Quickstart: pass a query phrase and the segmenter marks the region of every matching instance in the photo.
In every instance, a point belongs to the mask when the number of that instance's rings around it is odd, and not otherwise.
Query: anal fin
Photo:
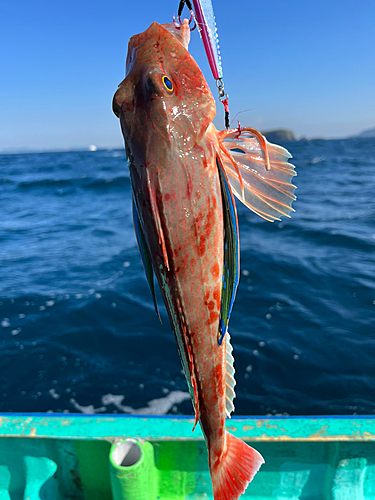
[[[230,336],[228,330],[226,333],[226,342],[225,346],[226,350],[225,358],[226,366],[226,390],[225,411],[228,418],[230,418],[231,414],[234,410],[234,406],[233,401],[235,397],[235,393],[234,388],[236,384],[234,377],[235,370],[234,367],[234,359],[232,355],[233,349],[230,342]]]

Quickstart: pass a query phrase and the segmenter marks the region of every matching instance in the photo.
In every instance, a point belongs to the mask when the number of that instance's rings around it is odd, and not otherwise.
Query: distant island
[[[276,129],[278,130],[274,130],[262,132],[262,134],[266,137],[269,142],[275,143],[279,143],[279,142],[283,143],[288,142],[295,141],[297,140],[294,134],[291,130],[283,129]]]
[[[357,137],[364,138],[375,138],[375,128],[371,128],[373,129],[366,130],[359,134]]]

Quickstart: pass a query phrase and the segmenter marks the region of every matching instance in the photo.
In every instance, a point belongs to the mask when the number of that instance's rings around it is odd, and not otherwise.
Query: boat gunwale
[[[11,437],[66,439],[106,440],[111,442],[128,437],[143,439],[150,441],[179,440],[195,441],[204,439],[199,427],[192,433],[195,418],[188,416],[107,414],[27,413],[0,413],[0,438]],[[319,416],[240,416],[226,420],[226,428],[237,437],[251,442],[264,441],[268,442],[297,441],[375,441],[375,416],[370,415],[350,416]]]

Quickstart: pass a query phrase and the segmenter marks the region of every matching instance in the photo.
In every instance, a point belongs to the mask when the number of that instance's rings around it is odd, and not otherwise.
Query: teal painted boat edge
[[[76,415],[30,414],[0,414],[0,437],[28,437],[74,439],[105,439],[111,441],[128,437],[150,440],[202,440],[203,436],[198,426],[193,433],[194,418],[143,416]],[[237,437],[250,441],[294,441],[298,440],[325,441],[375,441],[375,417],[365,415],[360,418],[336,417],[280,417],[276,418],[250,417],[233,418],[226,421],[226,428]]]

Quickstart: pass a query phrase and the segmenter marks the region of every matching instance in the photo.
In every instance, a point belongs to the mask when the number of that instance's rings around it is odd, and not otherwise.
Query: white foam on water
[[[139,415],[165,415],[177,404],[179,404],[186,400],[190,399],[190,396],[188,392],[178,391],[172,391],[165,397],[151,400],[147,403],[148,407],[134,409],[133,407],[124,405],[122,404],[125,398],[123,395],[105,394],[101,399],[103,406],[95,409],[94,405],[82,406],[74,398],[70,398],[70,402],[76,410],[86,414],[92,414],[101,413],[107,410],[108,406],[113,405],[119,412],[128,414]]]
[[[186,400],[190,399],[190,396],[188,392],[178,391],[173,391],[166,396],[166,397],[154,399],[149,401],[147,407],[135,409],[129,407],[130,411],[127,413],[142,415],[165,415],[174,405],[179,404]]]
[[[100,413],[106,411],[106,407],[103,407],[95,409],[96,408],[92,405],[84,406],[79,405],[79,403],[73,398],[71,398],[70,401],[74,408],[82,413],[87,414],[91,414]]]
[[[50,395],[51,395],[53,399],[59,399],[60,397],[60,396],[56,391],[55,389],[51,389],[48,391]]]

